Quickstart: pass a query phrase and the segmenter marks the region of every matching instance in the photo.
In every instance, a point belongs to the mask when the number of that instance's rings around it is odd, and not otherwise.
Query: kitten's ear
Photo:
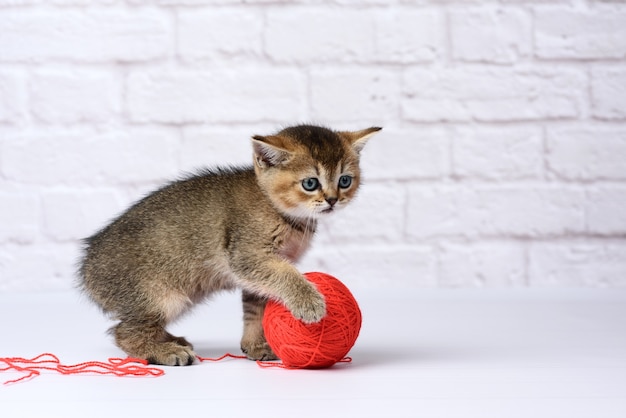
[[[270,167],[278,165],[286,161],[290,156],[290,152],[285,148],[283,138],[276,136],[259,136],[257,135],[252,137],[252,141],[254,152],[255,162],[261,167]]]
[[[345,132],[341,132],[350,142],[353,147],[357,153],[361,153],[360,152],[371,137],[382,129],[381,127],[371,127],[366,129],[358,131]]]

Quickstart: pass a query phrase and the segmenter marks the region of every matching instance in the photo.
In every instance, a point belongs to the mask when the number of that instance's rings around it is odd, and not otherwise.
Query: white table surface
[[[34,379],[11,385],[0,385],[0,417],[167,417],[188,416],[223,417],[441,417],[626,418],[626,290],[516,290],[456,290],[366,291],[354,292],[364,314],[361,335],[350,354],[354,362],[323,370],[264,369],[247,360],[227,360],[217,363],[202,363],[187,367],[166,367],[163,377],[151,378],[84,375],[65,376],[47,372]],[[112,324],[78,293],[0,294],[0,357],[33,357],[44,352],[54,353],[66,364],[124,356],[104,331]],[[241,324],[238,293],[218,295],[170,328],[173,334],[186,336],[195,346],[198,355],[212,357],[228,352],[238,353]],[[0,373],[0,383],[21,376],[14,372]]]

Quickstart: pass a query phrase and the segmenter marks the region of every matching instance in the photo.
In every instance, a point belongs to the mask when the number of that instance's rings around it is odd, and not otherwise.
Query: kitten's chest
[[[297,261],[308,249],[315,231],[315,225],[310,225],[306,228],[298,229],[289,226],[285,226],[278,231],[274,241],[279,254],[283,257],[293,262]]]

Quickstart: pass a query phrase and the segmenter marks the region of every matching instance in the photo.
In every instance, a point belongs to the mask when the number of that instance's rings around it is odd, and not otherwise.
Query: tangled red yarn
[[[4,363],[4,366],[0,366],[0,372],[7,371],[16,371],[24,373],[21,377],[4,382],[5,385],[19,382],[31,379],[40,375],[42,371],[47,371],[56,372],[64,375],[81,374],[93,374],[123,376],[151,376],[156,377],[164,374],[163,370],[148,366],[147,360],[132,358],[109,358],[107,362],[90,361],[72,365],[64,365],[55,354],[45,353],[30,359],[18,357],[0,358],[0,363]]]
[[[346,286],[337,279],[325,273],[314,272],[305,274],[306,278],[313,283],[324,297],[326,302],[327,314],[319,323],[306,324],[295,318],[285,306],[279,303],[271,301],[266,306],[263,323],[266,340],[275,353],[282,361],[284,367],[293,369],[312,368],[327,368],[343,360],[353,346],[359,334],[362,319],[359,307],[355,299]]]

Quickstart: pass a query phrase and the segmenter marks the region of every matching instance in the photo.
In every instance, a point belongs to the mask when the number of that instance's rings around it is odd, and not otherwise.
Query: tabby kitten
[[[86,246],[80,269],[80,285],[92,300],[120,322],[110,330],[118,346],[130,356],[145,359],[154,364],[171,365],[190,365],[196,357],[189,341],[166,332],[166,325],[217,290],[242,288],[244,329],[240,347],[249,359],[277,359],[265,340],[261,322],[267,299],[280,300],[298,318],[307,323],[319,322],[325,315],[325,299],[292,265],[306,250],[315,231],[317,219],[345,206],[355,195],[360,182],[359,153],[369,137],[381,129],[375,127],[355,132],[338,132],[315,126],[302,125],[285,129],[272,136],[253,136],[253,167],[207,170],[197,175],[170,184],[144,198],[103,229],[85,241]]]

